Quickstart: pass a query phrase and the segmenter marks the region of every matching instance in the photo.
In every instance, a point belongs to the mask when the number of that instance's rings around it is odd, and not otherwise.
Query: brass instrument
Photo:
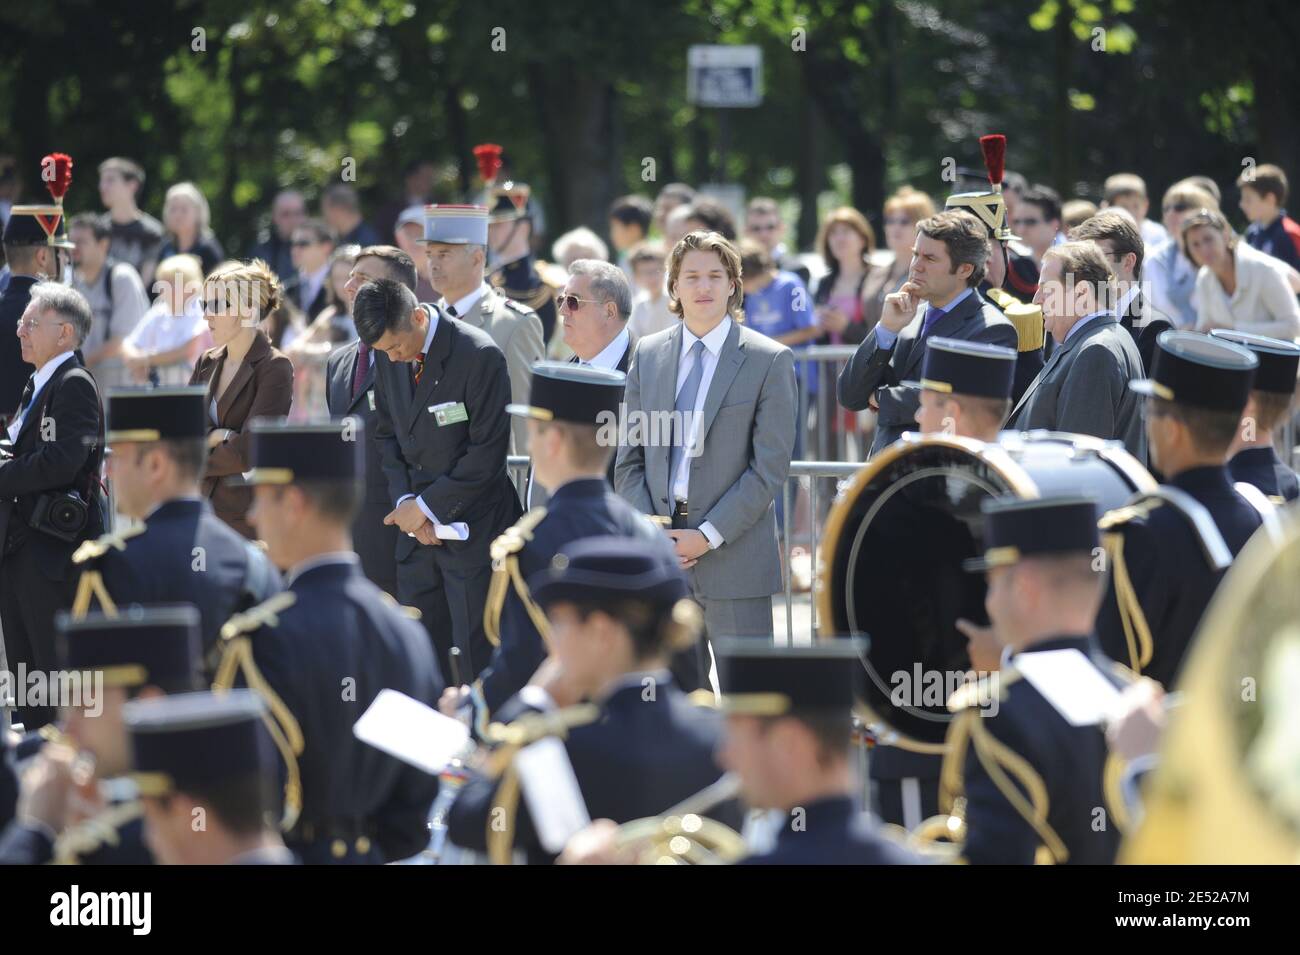
[[[1300,705],[1300,592],[1294,584],[1300,576],[1300,516],[1292,506],[1282,513],[1279,537],[1257,532],[1234,561],[1202,620],[1180,680],[1181,705],[1171,710],[1157,766],[1145,786],[1143,821],[1121,847],[1120,862],[1147,864],[1295,864],[1300,861]]]
[[[731,864],[748,855],[750,850],[742,836],[734,830],[703,815],[707,810],[738,795],[740,787],[739,777],[729,772],[704,789],[666,811],[663,815],[635,820],[619,826],[615,842],[618,851],[632,850],[637,853],[637,864]]]

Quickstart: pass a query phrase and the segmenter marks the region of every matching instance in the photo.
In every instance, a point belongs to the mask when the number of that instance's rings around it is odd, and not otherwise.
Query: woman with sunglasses
[[[1203,208],[1218,209],[1218,204],[1212,195],[1190,180],[1186,179],[1172,185],[1164,195],[1162,203],[1163,222],[1170,238],[1145,257],[1141,278],[1145,287],[1144,294],[1154,309],[1169,316],[1176,328],[1191,329],[1195,327],[1197,318],[1192,299],[1195,286],[1197,269],[1188,258],[1182,243],[1181,224],[1192,211]]]
[[[1241,242],[1218,209],[1204,208],[1189,214],[1181,224],[1182,241],[1189,260],[1198,267],[1193,302],[1197,315],[1196,331],[1208,333],[1217,327],[1290,341],[1300,335],[1300,306],[1288,281],[1286,264]]]
[[[226,478],[250,470],[249,439],[245,424],[258,416],[280,417],[289,415],[293,391],[293,367],[290,359],[273,347],[259,323],[280,305],[281,289],[279,279],[262,260],[224,263],[209,275],[204,286],[204,313],[215,345],[201,356],[189,384],[207,386],[209,426],[208,439],[209,457],[202,484],[203,493],[210,498],[215,513],[243,536],[253,539],[257,536],[245,516],[253,498],[251,488],[227,484]]]

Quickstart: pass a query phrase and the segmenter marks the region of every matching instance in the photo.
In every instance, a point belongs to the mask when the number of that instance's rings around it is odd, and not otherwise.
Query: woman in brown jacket
[[[209,497],[217,515],[250,540],[257,536],[245,518],[252,499],[251,488],[230,485],[226,479],[250,469],[248,422],[262,416],[276,417],[288,415],[292,401],[293,369],[290,359],[273,347],[258,324],[281,303],[280,281],[263,261],[257,259],[247,263],[233,262],[221,265],[208,276],[204,289],[204,311],[215,345],[200,357],[189,383],[207,385],[209,425],[208,439],[209,457],[202,492]]]

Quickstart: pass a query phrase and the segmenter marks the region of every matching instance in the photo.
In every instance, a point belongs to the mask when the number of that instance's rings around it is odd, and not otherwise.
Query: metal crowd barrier
[[[795,605],[792,566],[792,553],[795,547],[806,544],[811,557],[814,588],[817,569],[817,555],[824,512],[828,510],[835,492],[819,488],[819,483],[834,481],[833,489],[857,472],[861,463],[801,460],[792,462],[783,493],[783,549],[784,589],[782,595],[785,602],[786,640],[793,640]],[[525,492],[530,460],[527,456],[512,455],[508,459],[508,471],[522,499]],[[808,535],[804,536],[794,532],[798,494],[801,487],[805,487],[808,497]],[[811,633],[816,633],[817,615],[815,592],[810,590],[809,624]]]
[[[819,461],[864,461],[869,446],[860,428],[856,424],[858,413],[848,412],[839,405],[836,392],[838,375],[857,349],[855,345],[815,345],[793,350],[800,374],[798,425],[802,431],[801,458]],[[816,381],[815,395],[809,395],[808,380]],[[846,418],[855,424],[848,428],[840,426]]]

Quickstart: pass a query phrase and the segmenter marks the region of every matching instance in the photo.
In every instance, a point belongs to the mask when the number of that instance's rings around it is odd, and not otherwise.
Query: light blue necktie
[[[673,500],[673,487],[689,431],[686,425],[688,415],[694,412],[697,397],[703,374],[704,345],[702,340],[697,340],[692,347],[690,354],[694,359],[694,363],[681,388],[677,395],[674,408],[674,431],[672,444],[670,449],[669,494],[670,504]]]

